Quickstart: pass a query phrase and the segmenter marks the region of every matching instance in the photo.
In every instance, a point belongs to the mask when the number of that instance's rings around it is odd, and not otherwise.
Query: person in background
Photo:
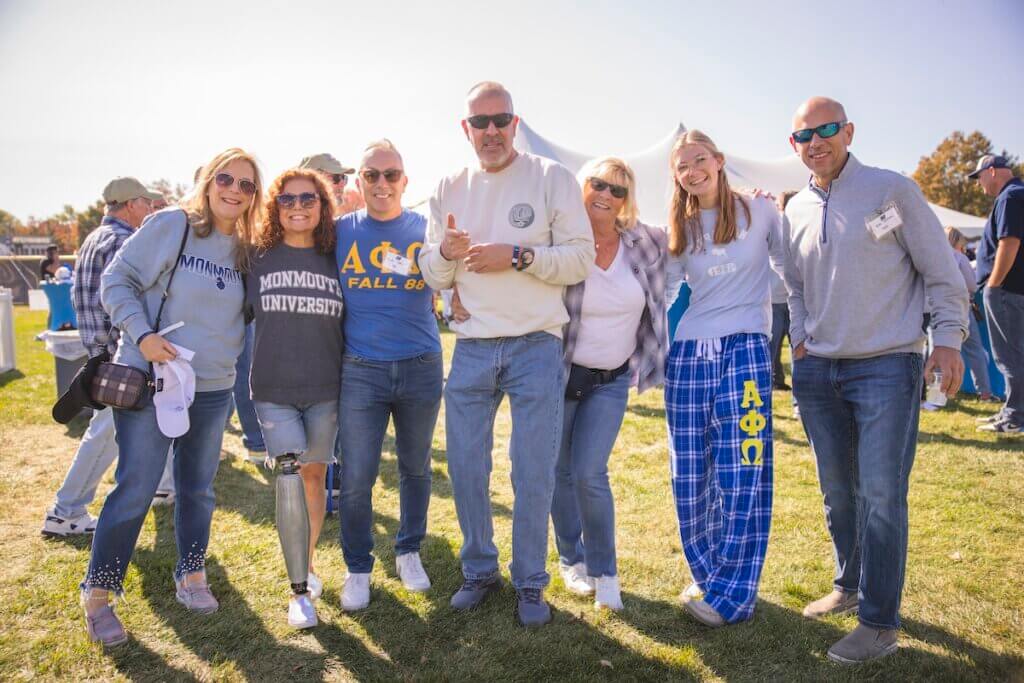
[[[785,368],[782,362],[782,350],[783,340],[788,336],[790,319],[788,304],[788,297],[782,276],[773,270],[770,271],[771,287],[772,321],[771,346],[773,389],[788,391],[792,388],[785,382]],[[797,192],[790,190],[780,194],[777,201],[777,206],[780,213],[784,213],[786,204]],[[794,402],[794,411],[798,410]]]
[[[516,615],[521,626],[538,627],[551,621],[551,612],[542,595],[551,578],[546,571],[548,526],[561,433],[564,390],[561,334],[568,317],[562,298],[563,287],[585,279],[595,260],[593,238],[576,179],[566,168],[550,160],[515,150],[513,142],[518,122],[509,92],[500,84],[489,81],[476,84],[467,95],[463,132],[475,150],[479,163],[442,179],[432,199],[428,237],[418,259],[426,284],[439,291],[458,285],[460,299],[472,317],[453,327],[458,337],[445,389],[448,464],[463,541],[461,559],[464,582],[450,602],[455,610],[471,610],[502,585],[494,541],[489,485],[496,408],[507,393],[512,413],[511,459],[514,491],[511,576],[517,594]]]
[[[157,196],[135,178],[121,177],[110,181],[102,192],[106,212],[99,226],[86,237],[78,251],[75,282],[71,293],[78,325],[79,336],[90,358],[116,352],[118,336],[100,302],[100,279],[103,272],[126,241],[152,212],[152,203]],[[86,509],[95,498],[97,487],[118,453],[114,429],[113,410],[94,410],[71,465],[51,507],[46,511],[42,532],[45,536],[63,536],[94,533],[96,523]],[[161,485],[173,495],[173,481],[167,465]]]
[[[337,214],[336,219],[365,207],[365,203],[359,191],[349,186],[349,176],[355,173],[355,169],[341,164],[335,157],[327,153],[322,153],[302,158],[298,168],[309,168],[321,172],[328,181],[334,195]]]
[[[946,227],[945,231],[961,274],[963,276],[968,293],[971,298],[971,314],[968,318],[969,332],[962,345],[962,353],[966,358],[980,400],[987,402],[996,402],[1000,401],[991,393],[991,384],[988,366],[989,358],[982,341],[978,316],[980,312],[973,302],[973,298],[978,290],[976,273],[964,250],[969,241],[960,231],[953,227]]]
[[[127,634],[109,602],[110,594],[120,595],[138,536],[164,467],[168,447],[174,447],[174,477],[178,499],[174,529],[179,558],[172,573],[177,601],[195,613],[213,613],[219,606],[206,580],[205,562],[215,498],[213,488],[234,377],[234,366],[243,344],[244,271],[247,267],[248,250],[261,213],[262,182],[252,155],[234,147],[217,155],[205,165],[193,194],[183,202],[183,210],[167,209],[151,217],[123,246],[101,277],[101,299],[114,327],[122,331],[114,361],[149,373],[152,365],[176,360],[180,347],[195,353],[188,368],[194,378],[194,401],[163,394],[145,395],[138,410],[113,409],[119,457],[115,487],[107,497],[95,530],[88,570],[80,587],[90,639],[113,646],[127,641]],[[160,426],[170,420],[185,421],[185,433],[175,439],[165,435]],[[161,330],[153,327],[162,301]],[[173,408],[183,403],[189,407],[182,412]],[[173,270],[173,283],[167,288]]]
[[[855,131],[839,101],[815,96],[802,104],[794,116],[790,143],[812,175],[807,186],[788,202],[784,224],[786,255],[785,279],[789,296],[793,353],[792,385],[807,436],[814,454],[836,566],[831,593],[805,606],[804,617],[813,618],[858,612],[859,625],[827,650],[829,659],[846,665],[865,662],[895,653],[907,553],[909,480],[917,444],[922,376],[930,382],[933,370],[941,372],[940,391],[954,396],[964,375],[960,346],[967,332],[967,292],[942,233],[942,228],[914,181],[898,173],[863,165],[848,151]],[[934,352],[924,364],[922,323],[926,295],[931,301]]]
[[[313,602],[322,594],[323,584],[314,571],[314,554],[326,512],[324,480],[328,463],[334,460],[333,448],[338,429],[337,406],[343,348],[342,329],[342,295],[336,274],[333,196],[322,175],[310,169],[293,169],[283,173],[269,185],[263,226],[255,241],[247,281],[247,305],[253,313],[254,342],[251,369],[251,397],[268,450],[267,466],[281,470],[278,476],[294,475],[296,469],[302,482],[309,537],[297,539],[299,546],[306,539],[307,573],[294,583],[288,611],[288,623],[295,628],[309,628],[319,623]],[[286,514],[277,518],[286,559],[298,532],[305,536],[307,531]],[[278,511],[292,502],[279,480],[277,492]]]
[[[1024,234],[1024,182],[1015,176],[1006,159],[996,155],[986,155],[978,160],[976,169],[969,177],[977,180],[985,193],[995,199],[978,248],[976,264],[978,284],[984,287],[983,296],[993,357],[1006,382],[1006,402],[996,415],[984,419],[978,430],[1003,434],[1020,434],[1024,428],[1024,250],[1020,247]]]
[[[46,281],[54,279],[57,271],[61,266],[60,260],[58,254],[58,248],[56,244],[52,244],[47,246],[45,253],[45,257],[40,263],[40,281]]]
[[[388,139],[370,143],[363,153],[356,182],[367,206],[336,221],[338,272],[346,301],[344,358],[339,402],[340,490],[339,506],[341,547],[348,571],[340,600],[343,611],[361,610],[369,605],[374,542],[373,487],[377,479],[388,421],[394,421],[400,512],[394,547],[396,572],[406,589],[419,593],[432,586],[421,561],[420,548],[425,536],[431,485],[431,447],[442,394],[443,363],[437,323],[432,310],[432,293],[415,263],[426,233],[426,217],[403,208],[401,200],[408,181],[401,154]]]

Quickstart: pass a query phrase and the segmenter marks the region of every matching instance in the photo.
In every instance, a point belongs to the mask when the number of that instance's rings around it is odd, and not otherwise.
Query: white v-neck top
[[[638,330],[645,304],[644,293],[624,254],[626,248],[620,244],[614,260],[606,271],[595,265],[585,281],[579,332],[572,360],[574,364],[593,369],[608,370],[618,368],[631,357],[636,347]]]

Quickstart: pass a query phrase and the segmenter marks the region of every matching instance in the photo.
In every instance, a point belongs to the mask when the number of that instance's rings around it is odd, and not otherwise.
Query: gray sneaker
[[[219,603],[213,595],[206,580],[204,571],[202,584],[186,584],[186,576],[179,580],[175,578],[176,594],[176,600],[190,611],[201,614],[215,613],[219,607]]]
[[[830,594],[808,604],[803,611],[803,616],[812,619],[818,619],[830,615],[843,615],[857,613],[859,606],[857,593],[847,593],[834,589]]]
[[[466,579],[458,591],[452,596],[450,603],[452,608],[458,610],[470,610],[479,606],[489,593],[500,590],[502,583],[500,576],[496,573],[484,579]]]
[[[827,655],[829,659],[835,662],[849,665],[858,664],[890,655],[898,650],[897,630],[882,630],[859,624],[854,630],[831,647],[828,651]]]
[[[543,597],[543,588],[524,588],[516,590],[517,596],[516,616],[520,624],[525,627],[540,627],[550,622],[552,618],[550,607]]]
[[[105,647],[117,646],[127,642],[128,637],[118,617],[114,614],[113,607],[108,604],[91,616],[86,612],[86,624],[89,637],[91,641],[100,643]]]

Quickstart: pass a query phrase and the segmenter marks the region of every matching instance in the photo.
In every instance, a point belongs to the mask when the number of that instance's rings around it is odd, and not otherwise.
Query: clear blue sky
[[[807,95],[827,94],[843,101],[857,128],[854,150],[864,162],[908,172],[952,130],[981,130],[999,147],[1024,156],[1023,1],[1015,0],[872,2],[565,2],[558,0],[494,3],[466,2],[290,2],[268,7],[259,2],[0,0],[0,207],[22,218],[51,215],[68,202],[80,209],[97,198],[106,182],[118,174],[188,183],[195,168],[228,145],[249,148],[272,176],[310,153],[329,151],[353,165],[366,141],[386,135],[404,152],[412,197],[429,193],[439,177],[467,159],[469,149],[458,127],[465,90],[479,79],[500,79],[513,93],[518,111],[539,133],[572,148],[595,153],[631,153],[655,143],[678,122],[708,131],[724,150],[750,158],[776,158],[791,153],[786,140],[793,110]]]

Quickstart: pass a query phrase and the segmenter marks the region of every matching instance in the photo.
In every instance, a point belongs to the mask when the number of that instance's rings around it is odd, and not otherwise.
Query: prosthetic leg
[[[300,466],[296,454],[287,453],[276,458],[277,463],[282,468],[276,479],[276,523],[290,584],[295,596],[308,594],[307,581],[309,570],[309,549],[310,527],[303,482],[299,472]]]

